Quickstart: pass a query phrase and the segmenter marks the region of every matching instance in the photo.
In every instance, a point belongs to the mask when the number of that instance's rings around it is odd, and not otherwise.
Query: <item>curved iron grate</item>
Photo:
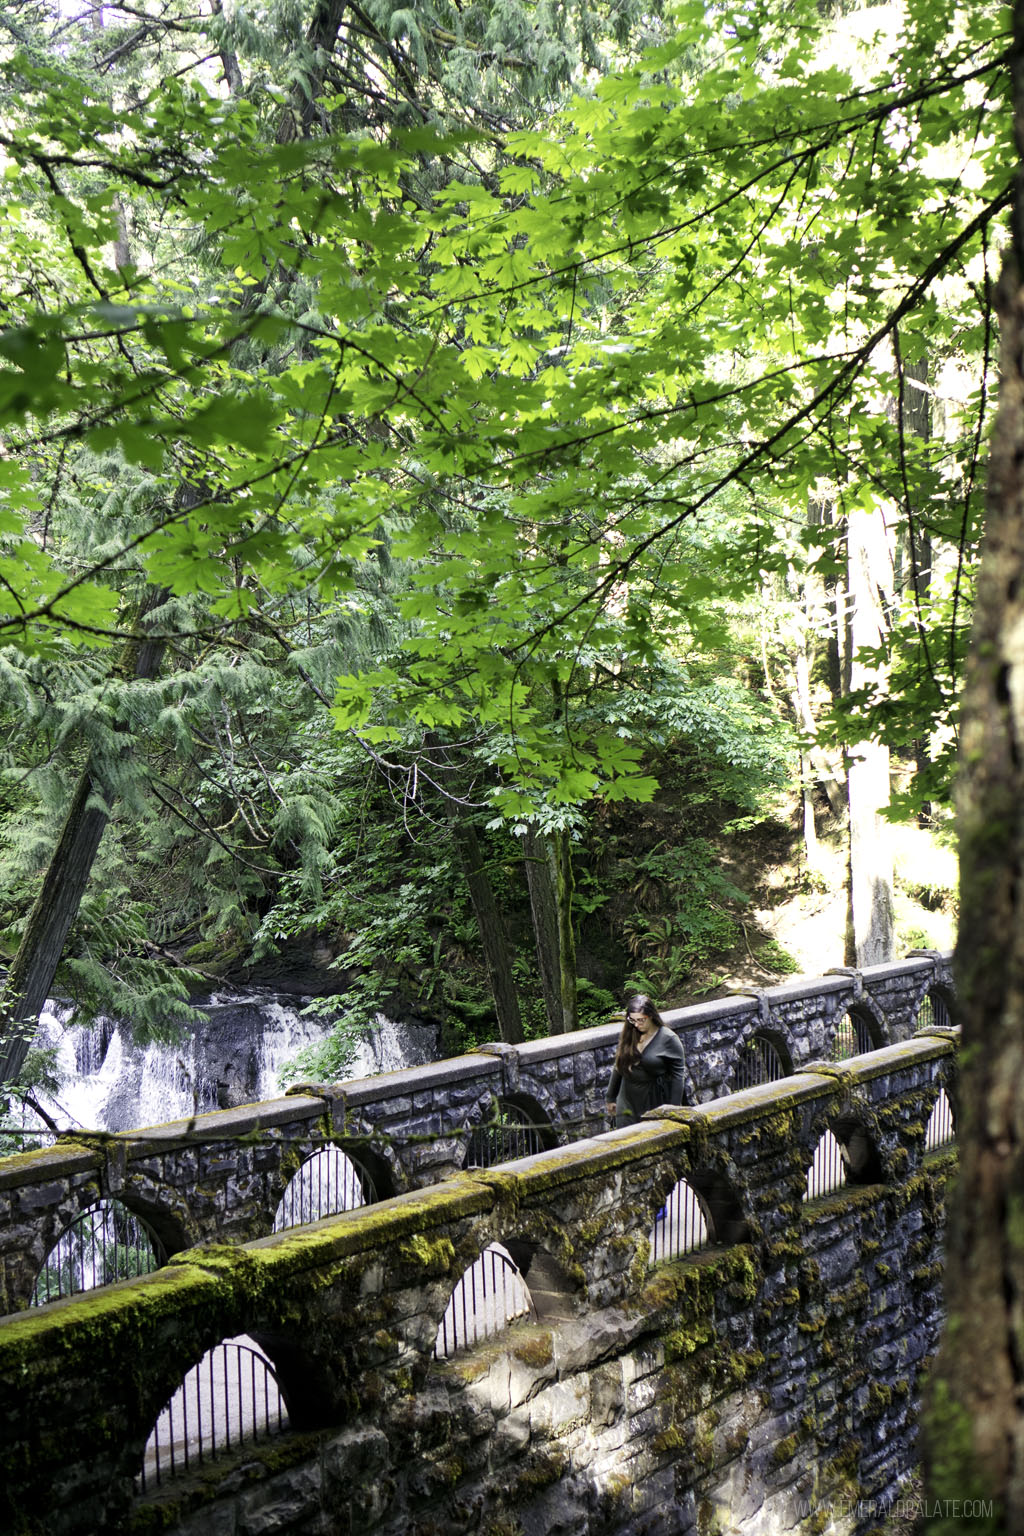
[[[376,1195],[370,1178],[346,1153],[336,1146],[328,1146],[308,1157],[286,1186],[274,1217],[273,1230],[278,1231],[312,1222],[374,1202]]]
[[[538,1153],[545,1149],[545,1133],[547,1128],[539,1126],[528,1119],[525,1112],[517,1106],[501,1099],[495,1099],[493,1117],[477,1125],[470,1135],[464,1167],[484,1168]]]
[[[650,1238],[650,1263],[654,1263],[675,1258],[711,1245],[713,1228],[709,1210],[701,1196],[684,1180],[680,1180],[672,1190],[665,1204],[656,1215]]]
[[[837,1029],[830,1046],[828,1059],[836,1063],[875,1050],[875,1043],[866,1020],[858,1014],[847,1012]]]
[[[804,1199],[813,1199],[842,1188],[847,1183],[846,1166],[840,1145],[831,1129],[826,1129],[817,1144],[811,1166],[808,1171]]]
[[[771,1040],[766,1036],[754,1034],[740,1047],[734,1081],[736,1091],[780,1080],[788,1075],[786,1067],[779,1052]]]
[[[939,1093],[933,1107],[926,1126],[925,1139],[925,1150],[930,1151],[945,1147],[955,1142],[956,1136],[951,1103],[944,1088],[940,1087]]]
[[[288,1426],[288,1415],[271,1362],[251,1337],[243,1335],[220,1342],[186,1373],[182,1383],[159,1416],[145,1447],[142,1469],[135,1483],[141,1494],[239,1446],[284,1431]]]
[[[949,1009],[945,999],[939,994],[935,992],[929,992],[923,997],[918,1010],[916,1026],[918,1030],[940,1027],[948,1027],[950,1023]]]
[[[465,1272],[455,1287],[439,1326],[434,1347],[435,1358],[446,1358],[500,1332],[517,1320],[537,1315],[526,1283],[511,1256],[500,1244],[491,1243]]]
[[[42,1305],[60,1298],[148,1273],[160,1267],[164,1259],[159,1245],[140,1220],[118,1200],[102,1199],[79,1215],[63,1233],[48,1255],[36,1281],[30,1305]]]

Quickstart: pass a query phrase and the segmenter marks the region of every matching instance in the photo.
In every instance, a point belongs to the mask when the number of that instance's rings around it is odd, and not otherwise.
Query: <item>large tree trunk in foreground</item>
[[[928,1498],[995,1501],[993,1521],[971,1520],[972,1533],[1024,1530],[1024,480],[1024,204],[1019,167],[1011,240],[996,298],[1001,330],[1001,384],[989,472],[985,538],[963,712],[960,799],[961,919],[956,961],[963,1031],[959,1121],[960,1173],[952,1201],[946,1272],[947,1322],[928,1395],[925,1456]],[[1024,149],[1024,0],[1014,6],[1013,75],[1018,151]],[[946,1510],[931,1529],[961,1528]]]
[[[40,1012],[50,992],[67,937],[79,909],[110,814],[112,795],[99,765],[91,758],[82,773],[0,997],[0,1084],[17,1082]],[[119,669],[123,676],[149,680],[158,672],[165,642],[144,638],[129,640],[122,655]],[[142,610],[142,615],[163,603],[167,593],[152,591]],[[131,750],[126,737],[125,751]]]

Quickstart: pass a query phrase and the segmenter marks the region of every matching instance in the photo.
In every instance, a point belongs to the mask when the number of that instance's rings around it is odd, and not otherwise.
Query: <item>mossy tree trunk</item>
[[[94,752],[82,770],[67,813],[0,996],[0,1085],[17,1083],[42,1008],[51,991],[66,940],[79,909],[110,814],[113,794],[102,764]],[[165,644],[142,634],[126,643],[118,669],[125,678],[152,679],[159,669]],[[166,600],[166,593],[152,589],[139,612],[137,622]],[[125,734],[123,751],[131,751],[129,737]]]
[[[523,1038],[520,1004],[513,970],[514,948],[509,939],[505,919],[495,894],[491,871],[479,830],[479,809],[474,807],[472,766],[459,747],[446,743],[436,732],[428,732],[424,743],[428,752],[447,767],[450,781],[443,798],[444,814],[464,879],[476,922],[490,990],[495,1009],[500,1039],[507,1043],[520,1043]]]
[[[531,825],[524,835],[524,857],[538,960],[539,976],[551,1035],[570,1032],[578,1028],[578,1013],[575,938],[572,919],[572,899],[573,883],[569,834],[562,828],[543,832]]]
[[[921,615],[931,590],[934,552],[926,508],[912,505],[908,497],[904,504],[905,521],[897,547],[896,589],[908,593],[916,614]],[[899,393],[897,418],[900,430],[904,436],[928,442],[932,437],[931,396],[928,385],[929,357],[906,360],[897,352],[898,386]],[[931,758],[928,739],[918,739],[912,744],[917,773],[926,774]],[[923,802],[918,814],[918,825],[929,826],[933,809],[930,802]],[[928,643],[924,640],[925,665],[932,666]]]
[[[305,54],[306,72],[291,89],[289,101],[277,128],[276,140],[281,144],[311,137],[323,110],[320,99],[341,26],[350,12],[349,0],[316,0],[305,36]]]
[[[890,840],[881,814],[890,802],[890,763],[888,746],[878,740],[863,740],[849,750],[847,766],[847,789],[849,806],[847,963],[861,967],[891,960],[894,940],[893,867]],[[881,594],[891,585],[888,534],[882,510],[858,508],[851,510],[847,524],[847,587],[849,639],[849,685],[852,690],[885,685],[884,676],[875,663],[865,664],[857,654],[864,648],[878,653],[885,644],[886,627]]]
[[[959,1102],[960,1173],[952,1197],[946,1273],[947,1322],[930,1384],[926,1414],[925,1466],[928,1495],[942,1514],[929,1529],[960,1529],[939,1500],[993,1500],[993,1518],[971,1521],[975,1534],[1024,1531],[1024,199],[1019,161],[1012,234],[995,300],[1001,328],[1001,388],[989,466],[985,533],[963,710],[959,809],[961,916],[956,961],[963,1034]],[[1024,0],[1013,6],[1014,38],[1011,57],[1018,156],[1024,151]]]
[[[572,900],[574,887],[570,835],[567,829],[556,825],[543,830],[535,823],[528,823],[524,835],[524,858],[540,980],[550,1036],[570,1032],[578,1028],[577,965]],[[567,693],[561,681],[555,678],[551,683],[551,727],[568,741]]]
[[[448,801],[449,825],[456,847],[477,923],[491,992],[495,1006],[501,1041],[518,1044],[523,1038],[520,1006],[512,969],[512,954],[476,827],[460,805]]]

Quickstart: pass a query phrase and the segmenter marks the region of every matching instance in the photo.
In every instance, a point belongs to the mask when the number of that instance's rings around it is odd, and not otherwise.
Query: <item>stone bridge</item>
[[[15,1536],[90,1536],[94,1531],[341,1536],[550,1536],[710,1536],[716,1532],[867,1531],[911,1466],[919,1377],[939,1330],[944,1190],[956,1153],[927,1132],[941,1094],[956,1108],[956,1030],[934,1024],[951,1002],[947,957],[929,955],[682,1011],[672,1019],[687,1047],[693,1104],[654,1112],[640,1127],[596,1134],[616,1027],[476,1056],[171,1125],[15,1157],[0,1164],[0,1240],[9,1308],[24,1306],[50,1237],[99,1196],[116,1196],[146,1219],[173,1257],[153,1274],[5,1317],[0,1325],[0,1530]],[[272,1361],[289,1413],[288,1430],[142,1493],[137,1482],[154,1422],[189,1369],[220,1339],[251,1336]],[[442,1359],[435,1344],[456,1281],[493,1242],[512,1255],[532,1295],[531,1318]],[[372,1177],[382,1202],[273,1235],[273,1216],[289,1174],[324,1140],[340,1142]],[[548,1143],[532,1155],[489,1167],[463,1167],[496,1102],[529,1111]],[[705,1241],[660,1263],[651,1237],[677,1188],[695,1190],[708,1221]],[[790,1075],[728,1094],[752,1036],[773,1041]],[[845,1151],[845,1183],[814,1197],[817,1153],[831,1135]],[[821,1060],[851,1017],[876,1048],[836,1064]]]
[[[0,1312],[26,1307],[46,1256],[76,1216],[102,1198],[117,1197],[144,1221],[167,1256],[209,1241],[243,1242],[269,1233],[286,1185],[303,1160],[327,1140],[345,1149],[379,1200],[452,1176],[473,1161],[473,1135],[494,1120],[496,1104],[536,1128],[533,1145],[552,1148],[607,1129],[603,1103],[620,1028],[614,1024],[515,1046],[496,1044],[464,1057],[338,1085],[303,1085],[279,1099],[122,1134],[75,1136],[52,1148],[0,1161]],[[772,988],[665,1013],[686,1047],[689,1104],[707,1102],[734,1090],[750,1042],[765,1041],[783,1074],[829,1056],[845,1023],[868,1049],[907,1039],[919,1025],[946,1021],[953,998],[950,956],[928,951],[889,965],[794,980]]]

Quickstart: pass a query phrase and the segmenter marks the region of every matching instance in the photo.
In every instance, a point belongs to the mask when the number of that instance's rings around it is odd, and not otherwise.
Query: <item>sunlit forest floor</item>
[[[711,957],[701,973],[691,974],[674,1004],[741,986],[769,986],[789,973],[818,974],[845,963],[845,937],[847,917],[846,852],[842,837],[827,829],[820,839],[814,868],[808,866],[802,843],[791,826],[780,820],[725,841],[721,848],[721,869],[749,899],[747,906],[737,903],[732,908],[742,933],[742,942],[726,953]],[[912,825],[893,825],[888,833],[893,858],[896,930],[894,952],[897,958],[914,949],[952,949],[956,931],[957,866],[955,849],[929,831]]]

